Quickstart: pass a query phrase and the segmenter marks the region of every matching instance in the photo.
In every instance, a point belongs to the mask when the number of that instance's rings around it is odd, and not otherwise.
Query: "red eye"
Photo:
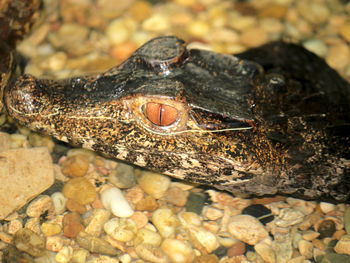
[[[156,103],[147,103],[145,109],[145,114],[149,121],[150,121],[154,124],[160,126],[166,126],[170,125],[176,121],[178,114],[178,112],[176,108],[164,104]]]

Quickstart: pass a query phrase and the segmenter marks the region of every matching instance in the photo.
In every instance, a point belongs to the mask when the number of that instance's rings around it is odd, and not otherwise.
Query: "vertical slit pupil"
[[[151,102],[146,104],[144,109],[144,113],[147,119],[154,124],[160,126],[166,126],[170,125],[176,121],[178,116],[178,112],[177,109],[171,106],[164,104],[163,104]]]

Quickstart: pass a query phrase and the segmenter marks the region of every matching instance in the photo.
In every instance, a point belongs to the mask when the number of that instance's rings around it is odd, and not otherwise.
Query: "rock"
[[[72,238],[76,237],[80,231],[84,230],[84,227],[81,222],[82,221],[78,213],[76,212],[72,212],[74,213],[68,213],[64,215],[63,222],[63,228],[64,236]]]
[[[205,206],[202,212],[203,216],[205,216],[207,219],[215,221],[223,216],[223,212],[222,210],[207,206]]]
[[[61,232],[62,229],[60,225],[58,224],[44,222],[41,226],[41,231],[45,237],[47,237],[57,235]]]
[[[146,31],[157,33],[166,32],[168,31],[171,25],[169,19],[169,18],[167,15],[160,13],[153,12],[153,13],[150,17],[143,21],[143,22],[141,25],[142,29]]]
[[[254,248],[258,255],[260,255],[263,260],[267,263],[275,263],[276,261],[275,253],[271,245],[272,244],[267,244],[267,242],[261,241],[254,246]]]
[[[86,249],[92,253],[97,253],[114,256],[119,254],[119,252],[111,245],[108,242],[101,239],[88,234],[83,231],[81,231],[76,238],[77,243],[81,246],[81,247]]]
[[[350,50],[347,44],[345,43],[340,43],[330,46],[328,54],[326,58],[326,62],[333,68],[339,71],[343,70],[346,66],[347,65],[350,58]]]
[[[104,231],[114,239],[122,242],[126,242],[130,241],[134,238],[137,231],[137,228],[135,223],[133,220],[125,218],[112,218],[104,224]]]
[[[334,246],[334,251],[340,254],[345,254],[350,255],[350,235],[347,234],[347,235],[342,236],[338,242],[337,241],[335,248]]]
[[[313,246],[311,242],[304,240],[300,240],[298,244],[299,251],[301,255],[308,259],[311,259],[313,254]]]
[[[129,11],[132,17],[136,20],[140,22],[147,18],[151,15],[152,10],[152,6],[149,2],[141,0],[137,1],[129,8]]]
[[[64,242],[62,237],[58,236],[48,236],[46,239],[46,249],[55,252],[57,252],[63,248],[63,246]]]
[[[350,23],[348,23],[341,25],[339,28],[339,33],[346,41],[350,42]]]
[[[203,248],[205,249],[204,251],[209,254],[219,247],[219,243],[215,235],[209,231],[204,229],[204,228],[191,225],[187,229],[191,238],[191,240],[194,245],[198,250],[203,251],[202,247]]]
[[[112,184],[118,188],[124,189],[125,188],[129,188],[133,187],[136,183],[136,181],[134,167],[131,166],[123,163],[118,163],[118,166],[109,173],[109,180]]]
[[[118,18],[109,23],[109,24],[105,31],[105,33],[109,41],[112,45],[118,45],[128,40],[133,32],[135,31],[136,27],[136,22],[133,20],[129,18]]]
[[[73,212],[77,212],[81,214],[84,214],[86,212],[86,208],[85,205],[80,204],[77,202],[71,199],[68,199],[66,203],[66,206],[69,211]]]
[[[103,209],[95,209],[94,211],[93,209],[92,215],[88,218],[88,222],[86,226],[84,231],[89,234],[95,236],[100,236],[101,233],[103,229],[105,223],[107,222],[111,215],[110,211]]]
[[[171,209],[167,208],[160,208],[155,211],[154,212],[152,216],[152,221],[154,225],[158,230],[162,237],[167,238],[171,238],[175,237],[175,230],[179,223],[177,216],[173,213]]]
[[[210,26],[207,21],[203,20],[195,20],[188,24],[186,30],[191,36],[199,38],[202,38],[207,35],[210,29]]]
[[[193,212],[182,212],[177,215],[182,225],[186,227],[191,226],[189,225],[199,226],[202,224],[202,220],[200,216],[197,214]]]
[[[310,230],[305,231],[302,235],[302,238],[308,241],[311,241],[315,239],[320,236],[320,233]]]
[[[32,201],[27,208],[26,212],[27,216],[37,218],[45,214],[45,218],[50,219],[52,219],[55,213],[55,212],[52,200],[49,196],[45,195],[41,195]]]
[[[141,211],[146,211],[151,212],[157,209],[158,209],[158,204],[155,198],[151,196],[147,196],[146,198],[142,199],[138,202],[137,202],[136,206],[136,210]]]
[[[47,148],[40,147],[38,148],[27,148],[12,150],[0,153],[0,219],[3,219],[13,212],[21,207],[50,187],[54,182],[54,172],[51,157]]]
[[[316,231],[320,233],[320,237],[321,239],[327,237],[332,237],[336,230],[336,226],[334,221],[329,219],[327,220],[322,220],[318,225],[317,223]]]
[[[306,41],[302,44],[307,50],[308,50],[312,52],[321,57],[325,57],[326,56],[328,52],[328,48],[325,43],[321,40],[317,39],[311,39]],[[327,204],[329,204],[328,202]]]
[[[51,200],[52,200],[56,216],[57,215],[61,214],[66,210],[66,206],[67,200],[61,192],[55,192],[55,193],[51,195]]]
[[[309,22],[315,25],[319,25],[327,22],[329,18],[330,14],[330,10],[326,7],[328,6],[321,3],[307,0],[300,0],[302,1],[297,1],[297,9],[300,15],[304,18]]]
[[[86,249],[80,248],[73,250],[73,255],[71,261],[71,262],[78,263],[85,263],[87,258],[89,254],[89,253]]]
[[[190,192],[188,198],[187,197],[186,210],[188,212],[193,212],[199,215],[201,214],[203,208],[206,201],[207,201],[207,197],[206,195],[202,193],[198,193]]]
[[[304,218],[305,214],[300,211],[296,209],[289,208],[285,208],[280,210],[280,214],[278,216],[275,220],[276,227],[277,226],[282,227],[286,227],[290,226],[295,225],[302,222]]]
[[[267,5],[260,9],[258,15],[261,17],[270,17],[274,18],[281,19],[285,17],[288,10],[288,9],[285,5],[271,3]]]
[[[139,176],[138,180],[137,180],[140,186],[145,192],[146,193],[154,197],[154,198],[158,199],[166,195],[166,193],[170,185],[171,180],[167,176],[151,172],[144,172]]]
[[[329,253],[325,253],[327,254],[321,256],[317,258],[317,262],[322,263],[350,263],[350,256],[342,254]]]
[[[249,206],[248,206],[242,210],[242,214],[245,214],[250,215],[258,219],[261,223],[265,224],[272,221],[274,218],[274,217],[270,209],[263,205],[259,204],[253,204]]]
[[[189,193],[188,192],[181,189],[181,188],[174,186],[176,187],[171,187],[169,188],[166,196],[166,200],[170,203],[177,206],[182,207],[186,204]]]
[[[130,218],[131,219],[134,221],[138,229],[139,229],[147,225],[149,220],[148,215],[145,213],[138,211],[134,213]]]
[[[210,255],[205,255],[197,256],[194,260],[193,262],[196,263],[219,263],[219,259],[216,255],[212,254]]]
[[[56,254],[55,259],[57,262],[58,263],[69,263],[73,256],[73,248],[70,246],[65,246]]]
[[[346,231],[347,234],[350,234],[350,207],[347,207],[344,213],[344,227]]]
[[[95,189],[95,188],[86,178],[82,177],[76,177],[66,182],[62,191],[65,197],[69,198],[82,205],[90,204],[95,200],[97,195]]]
[[[61,168],[63,174],[70,177],[80,177],[85,176],[88,170],[90,162],[88,157],[85,155],[74,155],[69,157],[62,163]]]
[[[266,31],[259,27],[251,27],[253,28],[249,28],[243,31],[241,37],[241,43],[246,46],[249,47],[256,47],[261,45],[267,42],[268,38]]]
[[[228,228],[229,233],[239,240],[243,242],[247,243],[251,245],[254,245],[268,236],[268,232],[267,232],[262,224],[255,218],[251,216],[247,215],[238,215],[231,218],[231,222],[229,223]]]
[[[126,217],[130,217],[134,212],[125,198],[123,194],[120,189],[113,187],[102,192],[101,197],[101,201],[104,207],[110,211],[116,216],[125,218]]]
[[[34,257],[38,257],[43,255],[45,251],[45,244],[44,239],[29,229],[24,228],[18,231],[17,231],[15,235],[13,240],[14,244],[18,250],[23,251]]]
[[[169,259],[167,255],[157,246],[145,243],[143,243],[135,247],[135,251],[138,256],[142,259],[148,262],[161,263],[168,263],[169,261]]]
[[[151,244],[152,245],[158,247],[160,246],[162,239],[160,235],[156,232],[144,227],[145,228],[138,229],[136,233],[136,236],[134,240],[134,244],[137,245],[143,243]]]
[[[10,150],[11,142],[11,138],[9,134],[2,132],[0,132],[0,153],[4,152],[8,150]]]
[[[246,250],[246,246],[244,242],[238,241],[228,249],[227,254],[228,257],[232,257],[242,255],[244,254]]]
[[[178,263],[189,263],[193,262],[195,255],[193,250],[189,244],[177,239],[176,239],[169,238],[165,239],[161,245],[161,249],[167,254],[171,261],[171,262]]]

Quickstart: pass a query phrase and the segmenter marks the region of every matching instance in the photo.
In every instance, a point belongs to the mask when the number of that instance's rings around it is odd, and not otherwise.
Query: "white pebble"
[[[136,234],[136,236],[134,240],[134,244],[137,245],[141,243],[145,243],[153,245],[156,247],[159,247],[161,243],[162,239],[160,235],[156,232],[144,227],[144,228],[139,229]]]
[[[198,243],[202,245],[200,246],[203,246],[209,254],[219,247],[219,243],[215,235],[202,227],[190,226],[188,229],[189,232],[191,236],[196,242],[198,245]]]
[[[130,219],[124,218],[112,218],[104,224],[104,228],[105,232],[116,240],[123,242],[127,242],[133,239],[137,231],[137,227],[134,221]]]
[[[51,199],[52,199],[56,215],[62,214],[65,210],[66,208],[66,204],[67,200],[65,196],[60,192],[55,192],[55,193],[51,195]]]
[[[322,40],[316,39],[311,39],[304,42],[303,45],[306,49],[316,54],[321,57],[325,57],[326,56],[328,52],[328,48]]]
[[[170,26],[169,17],[163,14],[158,14],[156,13],[154,14],[143,22],[142,25],[142,29],[146,31],[155,32],[159,33],[160,32],[164,32],[168,30],[169,30]]]
[[[116,188],[112,188],[106,189],[101,195],[101,201],[104,207],[112,212],[114,216],[121,217],[130,217],[134,212],[125,198],[122,193],[120,189]]]
[[[325,202],[321,202],[320,204],[320,208],[323,213],[326,214],[334,210],[335,210],[336,206],[333,204]]]
[[[108,39],[113,45],[117,45],[122,43],[128,40],[131,35],[136,28],[136,23],[132,19],[122,18],[124,19],[119,18],[114,20],[113,20],[106,29],[105,33]]]

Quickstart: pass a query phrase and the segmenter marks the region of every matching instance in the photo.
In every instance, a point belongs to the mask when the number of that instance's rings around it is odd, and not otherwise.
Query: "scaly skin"
[[[138,50],[123,64],[97,76],[76,78],[62,81],[40,80],[28,75],[22,76],[5,91],[5,104],[10,116],[31,129],[51,135],[60,140],[76,144],[187,181],[210,185],[222,190],[259,195],[280,193],[293,195],[298,197],[349,201],[350,188],[349,133],[350,121],[350,85],[345,81],[321,59],[302,48],[295,45],[278,42],[241,54],[237,57],[196,50],[187,50],[183,41],[173,37],[162,37],[150,41]],[[145,113],[145,105],[150,102],[173,107],[177,113],[176,121],[167,126],[155,125]]]

